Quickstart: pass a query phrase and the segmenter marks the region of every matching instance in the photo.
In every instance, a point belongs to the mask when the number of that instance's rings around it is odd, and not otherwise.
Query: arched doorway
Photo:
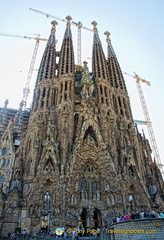
[[[95,229],[96,229],[102,225],[101,216],[101,214],[99,210],[97,209],[94,210],[93,221],[92,219],[93,223],[94,224],[92,224]]]
[[[84,207],[80,216],[81,219],[80,224],[81,226],[80,227],[86,228],[87,226],[87,209],[85,208]]]
[[[48,234],[47,233],[48,229],[48,216],[46,215],[47,216],[42,216],[41,219],[41,229],[43,232],[44,233]]]
[[[102,219],[100,211],[98,209],[94,209],[93,214],[94,215],[90,216],[87,208],[83,208],[82,212],[80,216],[80,221],[79,225],[82,229],[82,227],[86,229],[87,228],[94,228],[96,229],[102,225]]]

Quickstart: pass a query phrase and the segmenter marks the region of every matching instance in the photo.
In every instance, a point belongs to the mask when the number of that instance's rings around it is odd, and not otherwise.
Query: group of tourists
[[[138,212],[132,212],[131,214],[127,212],[123,215],[115,218],[113,218],[113,221],[109,224],[112,224],[118,222],[128,221],[131,220],[156,218],[164,218],[164,212],[162,211],[158,212],[152,211],[141,211],[140,213]],[[80,231],[80,230],[89,233],[90,232],[89,236],[97,236],[98,234],[94,232],[93,231],[93,230],[96,231],[95,229],[88,231],[86,230],[88,229],[81,228],[76,229],[79,230],[80,234],[76,233],[73,229],[71,234],[73,240],[78,240],[78,235],[81,236],[81,235],[84,236],[84,232],[82,235]],[[58,237],[55,232],[56,231],[50,230],[51,231],[45,230],[41,230],[37,233],[47,235],[47,234],[51,237]],[[68,235],[66,230],[64,230],[62,235],[60,236],[66,238]],[[27,233],[25,229],[24,229],[21,234],[26,238]],[[106,227],[104,226],[100,228],[97,228],[98,231],[99,229],[99,233],[103,231]],[[8,235],[11,239],[15,237],[13,236],[16,234],[11,234],[9,231]],[[32,234],[28,234],[29,236]]]
[[[152,218],[164,218],[164,213],[163,211],[159,212],[151,211],[142,211],[141,213],[137,212],[133,212],[130,214],[127,212],[123,215],[119,217],[113,219],[113,223],[118,222],[126,221],[136,219]]]
[[[15,234],[10,232],[8,234],[8,238],[13,239],[15,239]],[[27,234],[26,230],[24,229],[21,234],[22,234],[23,238],[26,238]]]

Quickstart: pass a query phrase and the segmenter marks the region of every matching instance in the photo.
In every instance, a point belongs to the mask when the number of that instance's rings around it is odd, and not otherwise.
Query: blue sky
[[[111,34],[111,38],[113,46],[122,70],[127,71],[135,71],[140,77],[152,82],[150,87],[145,84],[142,85],[149,112],[156,138],[161,159],[164,164],[164,149],[163,145],[164,127],[163,123],[164,115],[164,30],[163,26],[164,20],[164,0],[119,0],[83,1],[32,0],[24,1],[20,0],[1,1],[0,16],[0,33],[7,33],[31,36],[36,36],[32,34],[40,34],[47,39],[50,33],[52,19],[30,11],[29,8],[37,9],[50,14],[64,18],[68,15],[71,15],[74,21],[81,21],[83,25],[92,28],[91,21],[96,20],[98,24],[99,35],[106,55],[106,45],[104,33],[107,29]],[[25,85],[32,55],[35,44],[35,40],[30,40],[0,36],[0,53],[1,57],[0,64],[0,106],[3,106],[5,99],[9,98],[9,107],[13,107],[17,108],[22,98],[22,90]],[[125,77],[126,84],[129,92],[134,119],[144,119],[137,91],[135,80],[129,77]],[[82,62],[89,57],[91,58],[93,37],[91,32],[84,30],[82,32]],[[56,36],[58,40],[57,49],[60,50],[60,42],[62,41],[65,29],[65,23],[58,21]],[[37,70],[45,47],[45,42],[40,42],[35,68]],[[73,39],[75,52],[76,57],[77,33],[77,28],[72,26]],[[30,84],[31,92],[30,96],[32,96],[33,88],[36,79],[37,71],[34,71],[32,79]],[[147,129],[144,125],[139,129]],[[91,65],[90,60],[88,60],[89,68]],[[32,97],[29,97],[29,106]]]

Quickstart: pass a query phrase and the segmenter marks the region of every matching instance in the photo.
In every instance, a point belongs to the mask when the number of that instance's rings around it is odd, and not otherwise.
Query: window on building
[[[7,161],[7,166],[11,165],[10,164],[10,160]]]
[[[81,190],[86,191],[88,190],[86,178],[84,177],[82,177],[81,180]]]
[[[44,98],[45,97],[46,89],[47,88],[44,88],[42,94],[42,98]]]
[[[2,165],[3,166],[7,165],[6,164],[6,159],[4,159]]]
[[[93,172],[93,170],[92,166],[88,165],[84,168],[84,172],[89,172],[87,173],[92,172]]]
[[[97,184],[97,180],[93,177],[91,182],[91,186],[92,192],[96,192],[98,189]]]
[[[86,177],[82,177],[81,180],[81,196],[82,200],[96,200],[94,201],[100,200],[100,194],[99,190],[98,183],[97,179],[95,177],[91,177],[89,173],[89,176],[87,173]]]
[[[8,149],[4,148],[2,150],[2,156],[5,156],[7,154],[7,150]]]
[[[84,140],[87,139],[88,135],[92,138],[93,138],[96,143],[97,143],[97,140],[94,132],[92,126],[88,126],[90,127],[86,130],[84,137]]]
[[[116,98],[113,94],[113,105],[116,113],[118,113],[118,110]]]
[[[32,171],[32,160],[30,163],[30,171]]]
[[[0,176],[0,187],[2,183],[3,185],[4,181],[4,177],[2,176]]]
[[[46,210],[50,209],[50,196],[49,192],[46,192],[44,196],[43,203],[43,208]]]

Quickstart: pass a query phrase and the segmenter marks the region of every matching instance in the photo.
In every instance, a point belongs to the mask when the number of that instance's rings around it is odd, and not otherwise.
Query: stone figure
[[[91,79],[90,74],[87,66],[87,62],[85,60],[84,65],[84,69],[82,75],[81,84],[82,82],[83,88],[81,94],[83,98],[87,98],[91,97],[93,93],[94,87],[92,80],[92,77]]]

